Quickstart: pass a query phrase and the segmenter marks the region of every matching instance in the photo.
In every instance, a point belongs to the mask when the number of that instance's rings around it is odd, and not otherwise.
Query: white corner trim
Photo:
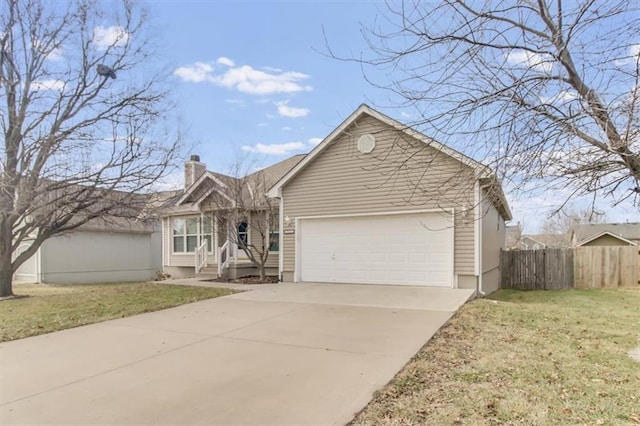
[[[284,258],[283,254],[284,242],[284,201],[282,196],[279,201],[279,236],[278,269],[278,275],[280,280],[282,280],[282,276],[284,267]]]
[[[295,248],[294,251],[294,283],[298,283],[301,282],[301,274],[300,243],[300,218],[295,218],[294,233]]]

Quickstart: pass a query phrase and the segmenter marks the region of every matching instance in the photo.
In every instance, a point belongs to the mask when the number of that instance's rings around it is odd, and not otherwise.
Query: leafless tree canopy
[[[606,213],[595,211],[589,208],[574,208],[568,208],[562,211],[552,215],[542,224],[541,233],[561,236],[567,246],[571,243],[571,231],[575,225],[605,223],[607,220]]]
[[[373,53],[357,58],[370,82],[391,92],[390,100],[397,106],[413,107],[418,117],[414,123],[428,134],[477,159],[489,164],[514,187],[530,188],[538,181],[548,190],[556,190],[565,201],[576,195],[591,194],[609,199],[613,205],[629,199],[638,204],[640,190],[640,13],[637,2],[584,0],[564,2],[560,0],[481,1],[445,0],[437,3],[416,1],[389,2],[383,21],[364,30],[365,36]],[[339,56],[330,49],[330,55]]]
[[[266,264],[269,258],[270,246],[278,241],[272,241],[273,232],[279,228],[278,200],[267,197],[267,192],[274,183],[262,170],[250,173],[256,164],[244,156],[238,156],[232,166],[231,177],[225,180],[226,188],[219,188],[209,197],[205,208],[211,209],[218,218],[220,226],[226,226],[228,230],[225,234],[229,241],[237,245],[238,249],[243,251],[249,260],[257,266],[261,282],[266,280]]]
[[[0,296],[11,294],[11,274],[49,237],[73,229],[96,218],[127,217],[140,214],[140,198],[130,193],[148,191],[176,157],[178,137],[161,127],[171,106],[163,83],[165,74],[145,33],[145,13],[126,0],[105,2],[85,0],[59,2],[34,0],[2,0],[0,7],[0,124],[4,139],[0,149]],[[31,247],[12,260],[12,254],[26,239],[33,240]]]

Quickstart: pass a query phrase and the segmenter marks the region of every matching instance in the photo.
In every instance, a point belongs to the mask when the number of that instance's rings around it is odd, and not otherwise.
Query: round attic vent
[[[357,142],[357,147],[360,152],[366,154],[372,152],[375,147],[376,140],[374,136],[370,134],[365,134],[360,137]]]

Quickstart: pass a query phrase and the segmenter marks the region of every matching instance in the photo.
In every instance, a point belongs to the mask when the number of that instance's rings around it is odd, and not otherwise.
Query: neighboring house
[[[561,234],[534,234],[532,235],[523,235],[520,240],[518,248],[524,250],[532,250],[550,248],[566,248],[570,246],[565,235]]]
[[[305,157],[296,156],[272,166],[271,174],[275,183],[267,195],[279,201],[278,245],[270,264],[282,281],[415,285],[470,288],[489,294],[500,286],[499,253],[505,246],[505,221],[511,219],[511,213],[499,183],[493,173],[485,166],[366,106],[362,105]],[[220,214],[207,208],[207,198],[220,191],[227,177],[209,171],[195,158],[186,167],[186,192],[165,215],[163,226],[163,260],[166,271],[173,275],[195,276],[195,246],[207,239],[212,239],[210,259],[220,259],[219,249],[225,242]],[[232,250],[229,275],[241,266],[244,274],[250,272],[237,250]],[[182,231],[190,226],[192,233]]]
[[[575,225],[570,232],[572,246],[617,246],[640,245],[640,223],[602,223],[600,224],[587,224]]]
[[[566,236],[561,234],[541,234],[523,235],[520,223],[518,221],[518,224],[514,226],[507,226],[507,242],[506,246],[508,250],[535,250],[549,248],[565,248],[569,246]]]
[[[162,270],[161,253],[161,231],[159,218],[150,215],[139,219],[130,219],[110,217],[91,221],[70,232],[55,236],[43,242],[35,254],[19,267],[14,276],[14,280],[39,283],[90,283],[140,281],[152,280]],[[170,194],[166,193],[145,195],[149,208],[163,203]],[[26,249],[31,243],[28,239],[17,249],[16,256]]]

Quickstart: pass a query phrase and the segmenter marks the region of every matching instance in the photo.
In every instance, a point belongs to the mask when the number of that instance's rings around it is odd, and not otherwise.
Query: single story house
[[[264,170],[273,184],[266,195],[278,203],[279,221],[266,243],[274,247],[268,264],[281,281],[413,285],[476,289],[481,295],[496,290],[500,282],[499,253],[505,246],[505,222],[513,218],[498,179],[488,167],[448,147],[365,105],[361,105],[307,155],[293,157]],[[229,276],[251,273],[251,268],[237,249],[229,251],[230,261],[218,266],[222,244],[227,244],[221,215],[207,201],[209,197],[224,195],[230,177],[207,171],[197,156],[186,164],[185,192],[163,215],[163,270],[174,276],[194,276],[196,272],[196,250],[206,239],[210,255],[208,267],[220,274],[229,272]],[[251,223],[245,223],[243,228],[250,239]]]
[[[573,247],[588,246],[627,246],[640,244],[640,223],[608,223],[575,225],[571,231],[571,243]]]

